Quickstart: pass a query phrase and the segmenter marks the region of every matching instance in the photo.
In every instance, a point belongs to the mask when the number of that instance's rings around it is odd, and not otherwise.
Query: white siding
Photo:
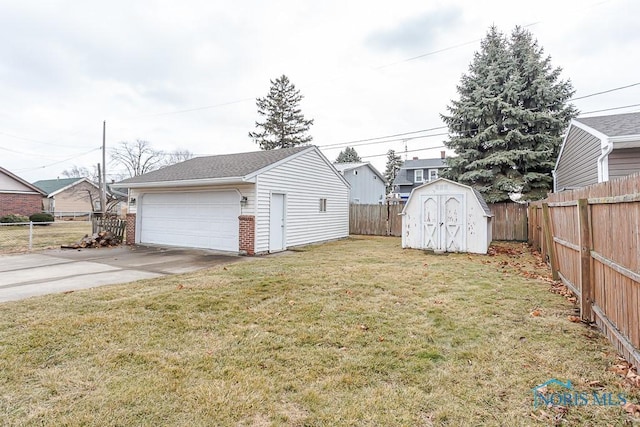
[[[255,251],[259,253],[269,251],[270,193],[285,193],[285,246],[289,247],[347,237],[349,232],[349,190],[347,186],[330,165],[317,151],[312,150],[289,160],[257,176],[256,237]],[[327,198],[327,212],[320,212],[320,198]]]

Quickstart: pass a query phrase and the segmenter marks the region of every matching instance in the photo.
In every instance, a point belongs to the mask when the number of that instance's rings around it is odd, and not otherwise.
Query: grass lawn
[[[189,274],[0,304],[0,418],[4,425],[52,425],[311,426],[552,425],[556,420],[564,425],[625,425],[633,422],[622,408],[591,405],[534,409],[532,388],[550,379],[570,380],[576,392],[621,393],[636,404],[640,395],[609,369],[619,361],[614,350],[598,332],[567,318],[574,314],[573,305],[560,295],[549,292],[550,284],[536,276],[547,271],[521,244],[503,245],[497,256],[458,255],[440,256],[400,248],[400,238],[358,237]]]
[[[43,226],[33,226],[33,233],[32,250],[38,250],[52,248],[58,248],[62,245],[76,242],[82,238],[85,234],[91,234],[92,230],[92,226],[90,221],[58,221],[52,224]],[[29,226],[10,226],[4,225],[0,227],[0,253],[26,252],[29,248]]]

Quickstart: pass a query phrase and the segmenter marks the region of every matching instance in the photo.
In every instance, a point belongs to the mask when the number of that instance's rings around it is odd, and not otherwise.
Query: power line
[[[618,107],[614,107],[605,109],[595,110],[587,112],[583,112],[582,114],[589,114],[593,113],[610,111],[622,109],[627,108],[637,107],[640,106],[640,104],[633,104],[631,105],[622,106]]]
[[[389,138],[408,135],[436,130],[443,129],[448,126],[439,126],[441,127],[436,127],[420,130],[408,132],[389,135],[378,137],[363,139],[344,142],[325,145],[321,148],[329,148],[329,147],[345,145],[363,142],[379,140],[380,139]]]
[[[32,168],[21,169],[16,171],[17,172],[21,172],[32,171],[38,169],[42,169],[72,160],[83,156],[98,150],[102,150],[102,147],[98,147],[88,151],[81,154],[76,155],[63,160],[52,163],[45,165]]]
[[[414,152],[424,151],[434,149],[446,148],[446,146],[442,145],[441,146],[437,146],[425,148],[409,150],[406,151],[407,153]],[[361,156],[361,159],[379,157],[387,156],[388,154],[389,153],[385,153],[383,154],[369,155],[365,156]]]
[[[426,135],[419,136],[407,138],[402,138],[386,140],[381,141],[358,143],[360,144],[349,144],[345,146],[352,147],[356,147],[360,146],[380,144],[387,143],[402,141],[408,141],[416,139],[420,139],[427,138],[431,137],[444,136],[448,135],[448,131],[447,133],[442,133]],[[319,148],[328,150],[344,148],[344,146],[318,146]]]
[[[69,148],[77,148],[77,147],[55,143],[37,140],[29,138],[19,136],[11,134],[4,132],[0,132],[0,135],[3,135],[12,138],[25,141],[41,144],[52,146],[55,146]]]
[[[574,101],[583,99],[595,96],[612,92],[620,90],[629,88],[640,85],[640,81],[632,84],[611,89],[595,93],[590,94],[575,98],[570,99],[570,101]]]

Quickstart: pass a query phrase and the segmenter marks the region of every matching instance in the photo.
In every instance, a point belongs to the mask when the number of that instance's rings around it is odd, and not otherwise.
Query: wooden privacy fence
[[[577,295],[580,306],[581,317],[586,321],[595,322],[628,361],[640,367],[640,231],[640,174],[572,191],[552,194],[545,200],[531,205],[529,209],[530,224],[529,229],[530,243],[549,259],[554,279],[560,280]]]
[[[401,237],[402,229],[401,214],[404,204],[380,204],[374,205],[350,204],[350,234],[389,236]]]
[[[350,234],[392,236],[401,236],[402,230],[402,218],[400,214],[405,204],[373,205],[350,204]],[[527,205],[515,203],[497,203],[488,205],[493,215],[492,224],[493,240],[522,241],[527,241]]]
[[[493,240],[510,241],[528,241],[528,232],[527,205],[522,203],[505,202],[501,203],[487,204],[493,214],[492,223],[492,236]]]

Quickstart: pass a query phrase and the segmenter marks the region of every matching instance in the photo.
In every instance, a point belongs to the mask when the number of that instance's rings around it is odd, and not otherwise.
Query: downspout
[[[597,159],[598,175],[598,183],[609,181],[608,160],[608,156],[613,150],[613,144],[608,138],[606,141],[606,146],[602,148],[603,152]]]

